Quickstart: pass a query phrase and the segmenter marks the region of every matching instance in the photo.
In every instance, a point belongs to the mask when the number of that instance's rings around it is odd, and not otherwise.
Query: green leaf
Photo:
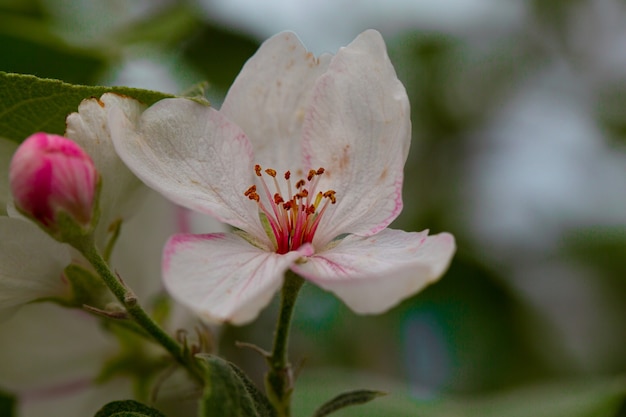
[[[294,415],[311,415],[316,406],[334,392],[341,391],[358,384],[366,384],[388,392],[388,395],[364,407],[345,408],[336,412],[332,417],[384,417],[388,416],[401,417],[614,417],[626,396],[626,377],[612,377],[597,379],[588,377],[583,379],[541,383],[469,397],[447,397],[422,399],[412,396],[408,386],[367,375],[335,371],[330,370],[325,372],[308,372],[299,379],[294,395]]]
[[[107,92],[113,92],[134,98],[146,104],[150,105],[159,100],[174,96],[164,93],[125,87],[112,87],[73,85],[57,80],[36,78],[35,76],[0,72],[0,135],[12,141],[19,143],[32,134],[39,131],[58,134],[64,134],[66,116],[77,110],[78,106],[83,99],[91,97],[98,97]]]
[[[123,400],[121,401],[115,401],[107,404],[96,413],[94,417],[166,417],[161,412],[155,409],[134,400]]]
[[[386,395],[386,393],[380,391],[366,390],[356,390],[343,393],[324,403],[315,413],[313,417],[324,417],[340,409],[354,405],[364,404],[371,401],[380,396]]]
[[[243,383],[246,390],[253,400],[260,417],[276,417],[277,413],[267,398],[241,369],[232,363],[229,362],[228,364]]]
[[[248,391],[245,384],[227,361],[212,355],[197,355],[198,359],[203,363],[206,373],[206,385],[201,399],[199,416],[204,417],[219,417],[223,416],[234,417],[263,417],[256,409],[254,401]]]
[[[11,417],[15,416],[16,397],[7,392],[0,390],[0,416],[7,417]]]

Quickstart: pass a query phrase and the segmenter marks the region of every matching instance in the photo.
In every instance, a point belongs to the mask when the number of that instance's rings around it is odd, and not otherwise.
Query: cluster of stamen
[[[263,202],[257,191],[257,186],[253,185],[246,190],[244,195],[258,204],[260,210],[265,216],[271,228],[276,245],[276,252],[282,254],[295,250],[306,243],[311,243],[323,215],[329,204],[336,204],[335,190],[322,192],[316,190],[320,178],[324,173],[324,168],[309,171],[305,179],[298,180],[292,188],[290,171],[284,172],[284,178],[287,185],[287,193],[283,195],[278,181],[276,170],[270,168],[263,170],[260,165],[255,165],[255,174],[259,177],[269,208]],[[263,172],[273,179],[275,190],[273,195],[263,177]]]

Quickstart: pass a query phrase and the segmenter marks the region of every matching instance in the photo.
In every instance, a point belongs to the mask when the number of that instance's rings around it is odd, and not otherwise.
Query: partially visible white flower
[[[113,337],[106,337],[97,319],[81,311],[65,309],[49,303],[39,303],[26,306],[13,318],[0,324],[0,368],[0,386],[17,394],[19,415],[25,417],[81,415],[93,415],[104,402],[116,399],[100,393],[97,403],[91,390],[91,405],[86,401],[81,401],[81,394],[89,392],[89,387],[97,387],[92,382],[99,373],[104,360],[116,354],[119,349]],[[126,397],[132,393],[127,384],[121,384],[125,389],[118,390],[117,394]],[[67,406],[67,398],[72,398],[73,404],[71,408]],[[120,385],[121,380],[117,380],[115,384]]]
[[[33,223],[25,219],[0,216],[0,335],[0,387],[17,394],[20,416],[31,417],[78,415],[91,415],[109,400],[133,397],[130,379],[116,378],[102,385],[95,382],[105,361],[120,351],[115,339],[105,332],[97,319],[83,312],[46,303],[29,303],[43,298],[68,296],[70,289],[63,275],[65,267],[73,262],[85,265],[84,259],[66,245],[54,240]],[[116,219],[124,219],[121,236],[110,262],[148,306],[151,298],[162,291],[162,284],[159,278],[160,258],[163,243],[179,226],[172,204],[146,188],[124,165],[114,151],[107,128],[107,110],[114,106],[128,117],[137,117],[144,107],[134,100],[107,93],[100,99],[89,99],[82,102],[78,112],[68,116],[66,135],[89,152],[103,180],[101,193],[102,215],[97,231],[99,244],[104,244],[108,225]],[[5,160],[0,177],[0,184],[7,183],[9,159]],[[180,318],[168,328],[190,322]],[[6,145],[6,149],[13,149],[17,146]]]
[[[34,224],[24,219],[1,216],[0,221],[0,239],[3,251],[0,255],[0,320],[8,317],[19,305],[39,299],[60,296],[69,292],[66,282],[63,278],[63,270],[73,260],[81,262],[69,246],[56,242],[44,233]],[[144,107],[134,99],[106,93],[101,99],[87,99],[82,102],[77,113],[72,113],[67,119],[66,136],[81,146],[91,156],[103,182],[100,196],[101,212],[100,221],[96,231],[97,242],[101,246],[105,244],[108,226],[115,220],[128,218],[138,203],[138,199],[146,190],[139,180],[126,168],[115,152],[107,127],[107,109],[114,106],[130,118],[137,118]],[[8,164],[2,168],[3,178],[9,171]]]
[[[165,246],[163,264],[165,284],[174,297],[206,319],[242,324],[254,319],[281,286],[285,272],[290,269],[335,294],[357,313],[383,312],[441,276],[455,251],[454,237],[446,233],[428,237],[428,232],[410,233],[386,228],[402,210],[403,169],[411,139],[409,103],[404,87],[397,78],[380,34],[372,30],[364,32],[335,55],[312,56],[292,33],[281,33],[266,41],[244,67],[228,93],[221,111],[184,99],[164,99],[146,110],[138,120],[129,118],[119,111],[111,112],[111,134],[117,150],[124,161],[145,183],[179,204],[210,215],[241,230],[236,234],[175,235]]]
[[[116,377],[104,383],[95,382],[106,360],[120,352],[116,339],[104,330],[98,319],[81,311],[63,308],[49,303],[33,303],[23,307],[7,320],[0,323],[0,386],[18,396],[20,417],[92,416],[105,402],[133,397],[131,377]],[[112,257],[111,263],[138,296],[144,306],[149,306],[153,296],[162,294],[162,283],[159,276],[163,242],[179,228],[178,209],[155,192],[149,192],[136,213],[123,227],[121,236]],[[43,257],[36,262],[52,262],[48,274],[36,280],[36,274],[16,276],[25,285],[29,282],[34,289],[42,287],[37,294],[67,291],[67,287],[61,280],[62,269],[68,263],[56,257],[69,256],[67,252]],[[53,252],[64,246],[51,238],[33,224],[21,219],[0,218],[0,225],[5,221],[17,222],[30,230],[23,233],[30,236],[32,229],[40,233],[40,240],[33,237],[34,251],[48,241]],[[193,328],[192,316],[175,304],[166,325],[166,329]],[[15,264],[18,269],[30,268],[24,256]],[[167,388],[162,388],[160,398],[168,395]],[[54,281],[62,285],[58,288],[49,288]],[[5,264],[0,251],[0,267]],[[177,389],[184,390],[187,385],[179,385]],[[24,294],[26,289],[20,289],[20,294]],[[211,231],[216,229],[206,225]]]

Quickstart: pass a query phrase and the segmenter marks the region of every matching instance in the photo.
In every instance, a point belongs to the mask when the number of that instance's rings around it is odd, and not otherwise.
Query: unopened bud
[[[79,226],[86,228],[92,223],[99,176],[91,158],[78,144],[62,136],[44,133],[36,133],[25,140],[17,150],[12,159],[9,172],[10,184],[16,207],[23,213],[37,222],[50,232],[55,233],[59,228],[58,221],[59,213],[63,213]]]

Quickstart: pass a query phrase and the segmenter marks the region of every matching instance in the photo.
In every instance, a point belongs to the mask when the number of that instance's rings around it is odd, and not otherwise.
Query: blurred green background
[[[392,227],[410,230],[450,231],[457,237],[458,252],[445,278],[383,316],[356,317],[332,296],[308,285],[299,300],[292,339],[292,360],[307,359],[303,369],[303,385],[320,367],[363,371],[376,379],[391,380],[411,397],[428,401],[444,396],[481,398],[495,392],[552,381],[625,381],[626,357],[626,3],[619,0],[486,0],[354,1],[157,0],[1,0],[0,5],[0,70],[60,79],[70,83],[93,85],[128,85],[176,94],[201,81],[209,81],[208,99],[217,107],[242,65],[264,39],[284,29],[294,30],[314,53],[333,52],[370,26],[383,32],[394,65],[409,94],[412,106],[413,144],[405,172],[404,211]],[[222,329],[220,352],[259,378],[265,366],[258,356],[234,347],[235,339],[270,346],[276,305],[251,326]],[[577,396],[576,387],[564,386],[562,396]],[[617,412],[626,415],[626,404]]]

